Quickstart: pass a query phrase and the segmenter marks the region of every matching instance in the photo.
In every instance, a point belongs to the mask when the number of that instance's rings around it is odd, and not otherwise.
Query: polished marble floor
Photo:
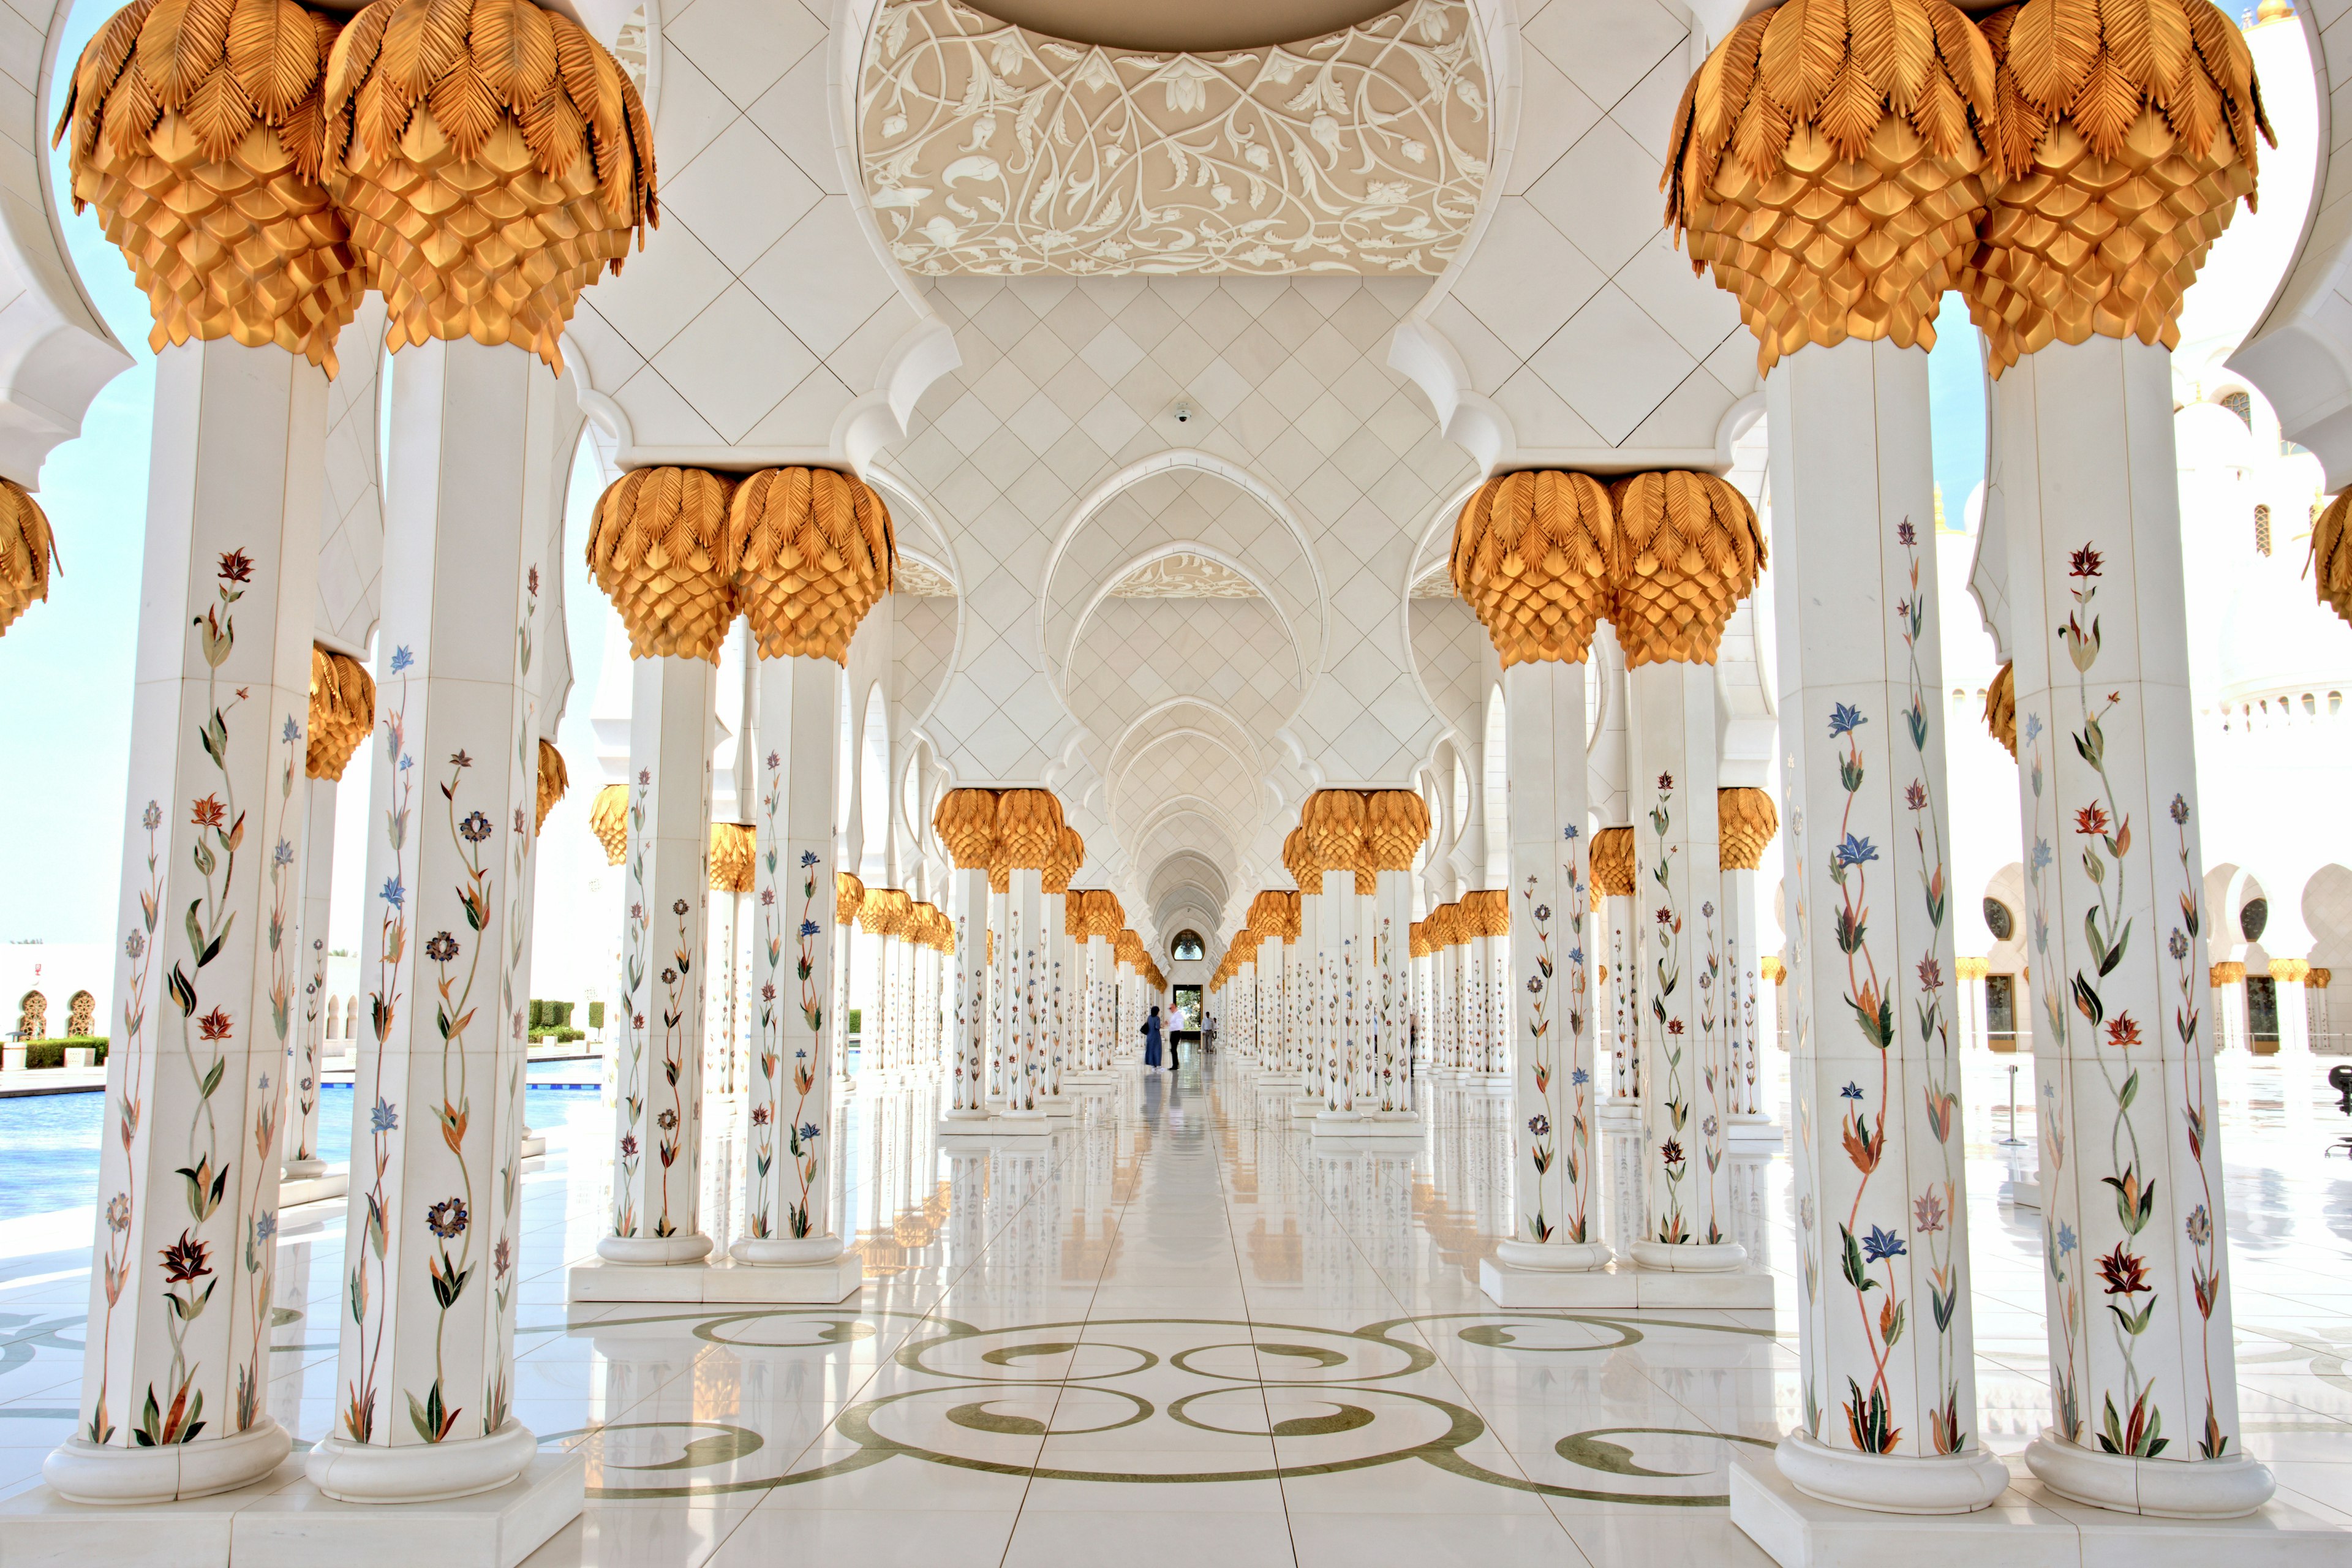
[[[1724,1512],[1727,1458],[1736,1445],[1769,1446],[1797,1407],[1785,1157],[1776,1150],[1744,1161],[1747,1236],[1780,1276],[1780,1312],[1498,1312],[1475,1289],[1476,1265],[1507,1226],[1507,1125],[1496,1101],[1441,1091],[1424,1140],[1391,1152],[1325,1153],[1231,1069],[1189,1063],[1175,1076],[1129,1070],[1046,1142],[940,1140],[934,1094],[868,1082],[845,1104],[840,1203],[869,1274],[863,1296],[837,1309],[566,1308],[562,1266],[591,1255],[607,1207],[602,1119],[574,1114],[529,1176],[517,1412],[548,1444],[580,1447],[589,1458],[587,1512],[531,1559],[532,1568],[843,1560],[866,1564],[1187,1563],[1763,1564]],[[2320,1152],[2346,1125],[2319,1093],[2286,1093],[2276,1065],[2236,1060],[2222,1073],[2245,1437],[2304,1510],[2352,1528],[2352,1162]],[[2002,1199],[2031,1143],[2003,1147],[2005,1062],[1979,1057],[1969,1073],[1980,1431],[1996,1451],[2016,1454],[2046,1412],[2036,1215]],[[0,1225],[0,1496],[37,1483],[39,1459],[73,1421],[88,1270],[78,1240],[37,1217]],[[285,1216],[274,1412],[308,1442],[332,1419],[341,1206],[319,1205]],[[708,1229],[730,1241],[735,1150],[718,1138],[706,1166]],[[707,1124],[731,1126],[733,1105],[714,1100]]]

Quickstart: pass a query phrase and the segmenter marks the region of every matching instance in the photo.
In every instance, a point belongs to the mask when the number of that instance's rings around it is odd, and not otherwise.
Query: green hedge
[[[589,1026],[592,1030],[601,1030],[604,1026],[606,1005],[601,1001],[593,1001],[589,1004]]]
[[[534,1043],[570,1043],[586,1039],[585,1032],[567,1026],[531,1028],[528,1033],[529,1039]]]
[[[848,1014],[848,1032],[853,1035],[862,1034],[862,1009],[851,1008]]]
[[[576,1004],[572,1002],[533,999],[529,1004],[529,1026],[531,1030],[568,1028],[572,1026],[572,1016]]]
[[[108,1037],[55,1037],[26,1042],[26,1065],[30,1068],[59,1068],[65,1066],[65,1051],[69,1047],[96,1047],[95,1062],[103,1066],[107,1057]]]

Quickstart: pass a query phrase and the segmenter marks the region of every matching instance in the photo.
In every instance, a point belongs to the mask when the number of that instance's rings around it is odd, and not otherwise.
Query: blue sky
[[[0,841],[0,941],[107,942],[117,917],[131,693],[153,386],[148,310],[118,251],[106,242],[92,214],[61,216],[70,252],[93,301],[137,363],[100,394],[85,418],[81,437],[53,451],[42,474],[39,499],[55,529],[63,568],[46,604],[35,605],[0,637],[0,726],[14,765],[0,769],[0,819],[20,826]],[[1956,297],[1947,297],[1941,341],[1931,356],[1937,472],[1953,525],[1982,469],[1982,398],[1976,335]],[[586,723],[606,620],[578,550],[567,549],[563,562],[576,687],[558,743],[572,761],[576,785],[591,776],[593,752]],[[60,80],[98,24],[114,9],[110,0],[80,0],[58,55]],[[593,479],[574,484],[570,537],[581,538]],[[338,846],[338,886],[357,886],[356,843]],[[337,910],[335,945],[356,942],[356,908]],[[67,190],[64,154],[51,153],[53,190]],[[341,813],[344,840],[364,817],[348,805]]]

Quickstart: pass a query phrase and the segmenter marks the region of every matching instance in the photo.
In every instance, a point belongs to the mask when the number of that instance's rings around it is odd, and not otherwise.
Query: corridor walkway
[[[1798,1417],[1791,1278],[1776,1314],[1498,1312],[1475,1289],[1475,1266],[1507,1222],[1507,1131],[1493,1100],[1440,1091],[1425,1140],[1391,1152],[1328,1154],[1213,1059],[1170,1077],[1129,1070],[1048,1141],[939,1140],[933,1094],[869,1082],[845,1100],[842,1210],[870,1275],[863,1298],[840,1309],[564,1308],[561,1263],[590,1256],[605,1217],[604,1112],[590,1101],[551,1130],[547,1164],[529,1176],[517,1413],[549,1445],[581,1446],[590,1458],[587,1512],[531,1559],[532,1568],[623,1563],[737,1568],[803,1561],[952,1568],[1023,1564],[1479,1564],[1757,1565],[1765,1563],[1722,1507],[1733,1446],[1766,1446]],[[2352,1314],[2341,1291],[2352,1234],[2343,1164],[2320,1160],[2324,1112],[2284,1100],[2275,1066],[2236,1061],[2224,1075],[2247,1442],[2279,1470],[2284,1501],[2352,1524]],[[1979,1058],[1969,1076],[1981,1431],[1995,1451],[2014,1456],[2044,1419],[2036,1215],[2001,1203],[2002,1063]],[[89,1282],[79,1248],[0,1259],[0,1493],[22,1489],[72,1419]],[[288,1212],[280,1251],[274,1410],[305,1444],[325,1434],[336,1406],[334,1345],[342,1284],[340,1204]],[[1788,1163],[1778,1150],[1752,1156],[1753,1245],[1787,1262]],[[728,1137],[713,1134],[705,1225],[724,1247],[740,1175]],[[740,1107],[714,1098],[709,1125],[731,1127]]]

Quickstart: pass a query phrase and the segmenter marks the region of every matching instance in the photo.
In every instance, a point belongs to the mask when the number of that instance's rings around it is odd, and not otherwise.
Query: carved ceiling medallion
[[[896,257],[915,274],[1334,273],[1435,275],[1455,253],[1481,197],[1492,134],[1487,89],[1466,5],[1458,0],[1414,0],[1359,25],[1303,42],[1214,54],[1145,53],[1062,41],[991,18],[950,0],[887,0],[869,36],[860,92],[860,160],[867,193]]]
[[[957,596],[956,585],[946,574],[927,561],[902,551],[895,569],[892,586],[894,593],[914,597],[933,598],[952,598]]]

